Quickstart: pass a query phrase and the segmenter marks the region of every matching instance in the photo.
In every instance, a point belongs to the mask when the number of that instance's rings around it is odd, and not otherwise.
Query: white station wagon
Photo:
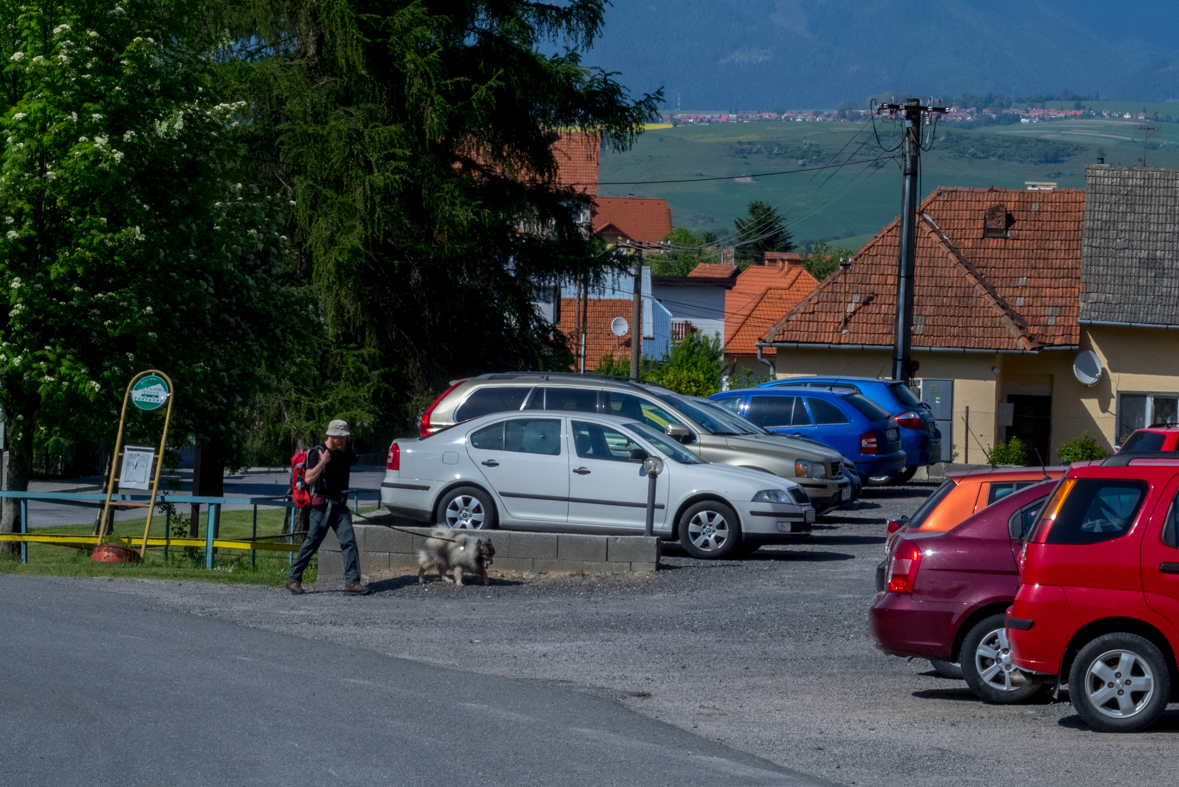
[[[746,554],[763,544],[784,542],[810,534],[815,512],[805,491],[796,483],[765,472],[705,462],[653,427],[620,417],[580,413],[518,412],[483,416],[417,439],[397,440],[390,446],[381,502],[393,515],[465,529],[503,528],[521,530],[641,535],[645,525],[649,479],[643,463],[651,456],[664,459],[664,469],[656,478],[655,534],[667,540],[678,539],[694,557],[717,558]]]

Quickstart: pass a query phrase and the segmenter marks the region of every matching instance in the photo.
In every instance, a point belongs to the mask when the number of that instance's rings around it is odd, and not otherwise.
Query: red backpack
[[[311,494],[305,479],[308,453],[308,449],[299,449],[291,458],[291,491],[292,499],[296,508],[305,508],[311,505]]]

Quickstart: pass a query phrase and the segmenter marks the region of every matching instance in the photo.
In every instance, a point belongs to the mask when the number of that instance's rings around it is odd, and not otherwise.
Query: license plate
[[[808,523],[813,523],[815,520],[815,511],[812,509],[808,509],[804,515],[804,521]]]
[[[840,498],[842,501],[846,501],[850,499],[851,492],[850,489],[842,489],[840,492]]]

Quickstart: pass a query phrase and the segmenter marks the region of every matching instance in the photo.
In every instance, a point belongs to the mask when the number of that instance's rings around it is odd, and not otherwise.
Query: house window
[[[984,238],[1008,238],[1008,230],[1010,225],[1008,213],[1004,204],[996,204],[988,207],[985,211]]]
[[[1134,430],[1147,427],[1153,424],[1179,424],[1179,393],[1121,393],[1118,397],[1118,429],[1117,440],[1120,444]]]

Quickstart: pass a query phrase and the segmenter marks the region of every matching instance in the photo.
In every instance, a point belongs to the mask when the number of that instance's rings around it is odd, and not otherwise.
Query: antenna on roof
[[[1040,461],[1042,472],[1042,481],[1047,481],[1051,480],[1049,476],[1046,471],[1046,466],[1044,462],[1043,458],[1037,447],[1033,446],[1033,450],[1036,452],[1037,457]]]

